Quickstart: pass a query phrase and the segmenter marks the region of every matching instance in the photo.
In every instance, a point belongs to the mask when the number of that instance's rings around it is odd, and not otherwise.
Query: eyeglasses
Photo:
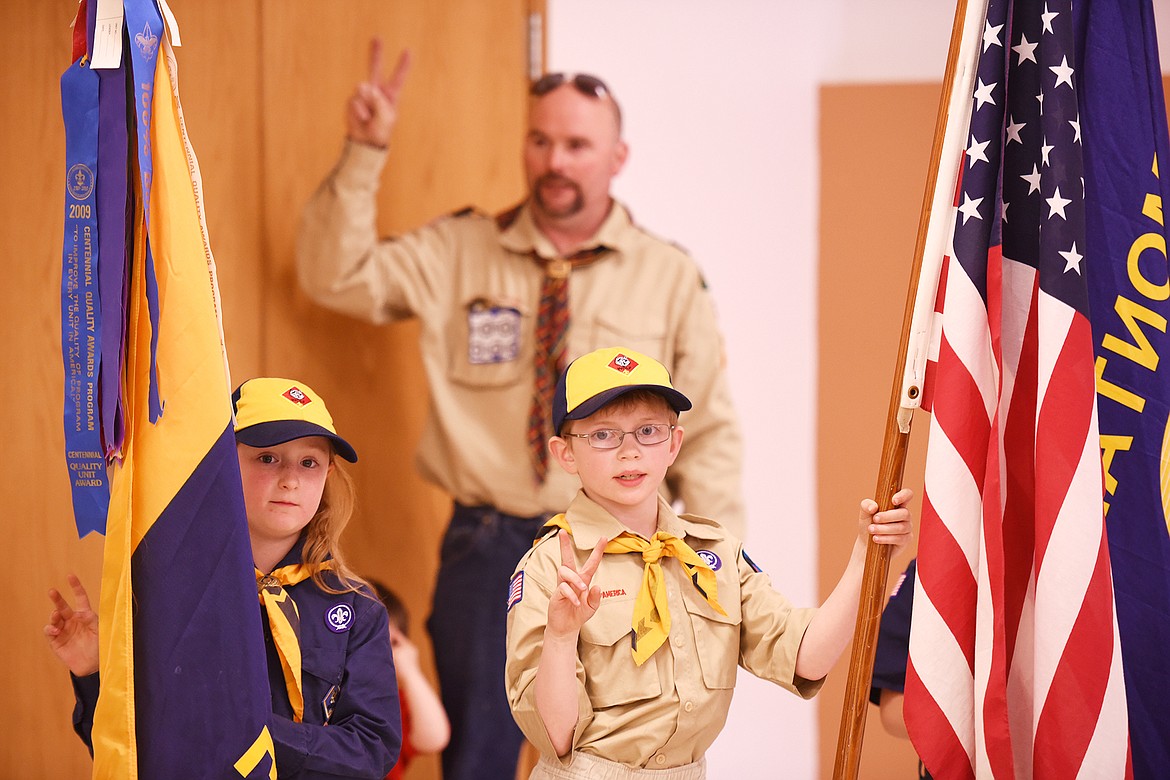
[[[532,83],[530,90],[530,95],[539,97],[547,94],[568,81],[582,94],[596,98],[603,98],[611,93],[605,83],[597,77],[586,74],[568,74],[559,72],[546,74]]]
[[[665,442],[669,439],[676,426],[669,424],[645,424],[632,431],[622,431],[615,429],[600,429],[584,434],[566,433],[561,436],[586,439],[591,448],[599,450],[611,450],[619,448],[627,434],[633,434],[638,442],[643,445],[653,445]]]

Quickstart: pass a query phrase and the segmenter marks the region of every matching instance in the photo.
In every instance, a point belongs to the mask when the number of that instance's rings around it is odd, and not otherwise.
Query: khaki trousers
[[[558,761],[542,755],[528,780],[706,780],[706,763],[705,758],[688,765],[659,770],[636,768],[583,753],[574,753],[570,766],[564,766]]]

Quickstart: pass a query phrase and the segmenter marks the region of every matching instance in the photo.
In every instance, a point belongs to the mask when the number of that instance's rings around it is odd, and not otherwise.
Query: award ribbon
[[[151,138],[154,86],[161,32],[163,28],[161,16],[152,0],[125,0],[126,29],[130,37],[131,68],[134,85],[138,161],[141,180],[141,194],[146,226],[145,237],[145,281],[147,304],[151,327],[149,403],[149,419],[153,423],[162,415],[162,405],[158,383],[157,352],[159,321],[159,296],[153,257],[149,240],[153,167]]]
[[[109,486],[102,440],[99,385],[101,356],[101,310],[99,293],[96,186],[98,147],[98,99],[99,79],[83,57],[70,65],[61,78],[62,106],[66,139],[66,171],[64,237],[62,255],[62,349],[65,390],[64,420],[66,459],[70,477],[75,519],[80,537],[104,529],[109,500]]]
[[[100,257],[99,276],[102,327],[100,347],[102,355],[100,381],[101,422],[107,460],[120,452],[125,433],[120,383],[125,355],[125,328],[129,289],[126,283],[128,222],[133,212],[128,198],[127,151],[128,143],[126,71],[124,59],[116,69],[96,70],[99,80],[98,113],[99,117],[97,197],[98,243]]]

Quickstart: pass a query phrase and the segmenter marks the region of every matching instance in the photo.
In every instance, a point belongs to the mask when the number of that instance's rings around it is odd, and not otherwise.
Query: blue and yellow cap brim
[[[357,462],[356,450],[337,432],[323,399],[303,382],[283,378],[265,377],[245,381],[232,395],[236,441],[254,447],[268,447],[311,436],[321,436],[330,440],[338,456],[350,462]]]
[[[663,397],[677,413],[692,409],[691,401],[672,385],[669,373],[661,363],[653,358],[625,347],[601,348],[578,358],[568,366],[559,379],[553,400],[553,421],[555,434],[559,435],[566,421],[584,419],[623,395],[637,390],[650,391]]]

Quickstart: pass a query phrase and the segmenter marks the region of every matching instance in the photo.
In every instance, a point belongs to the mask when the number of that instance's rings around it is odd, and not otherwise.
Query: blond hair
[[[335,456],[331,456],[331,470],[326,479],[320,505],[305,530],[305,541],[302,552],[302,563],[316,566],[310,579],[323,591],[335,594],[358,591],[366,582],[349,568],[340,549],[340,537],[353,515],[356,503],[356,489],[352,478]],[[326,582],[323,569],[318,566],[331,558],[332,562],[331,569],[341,583],[342,589],[335,588]]]

